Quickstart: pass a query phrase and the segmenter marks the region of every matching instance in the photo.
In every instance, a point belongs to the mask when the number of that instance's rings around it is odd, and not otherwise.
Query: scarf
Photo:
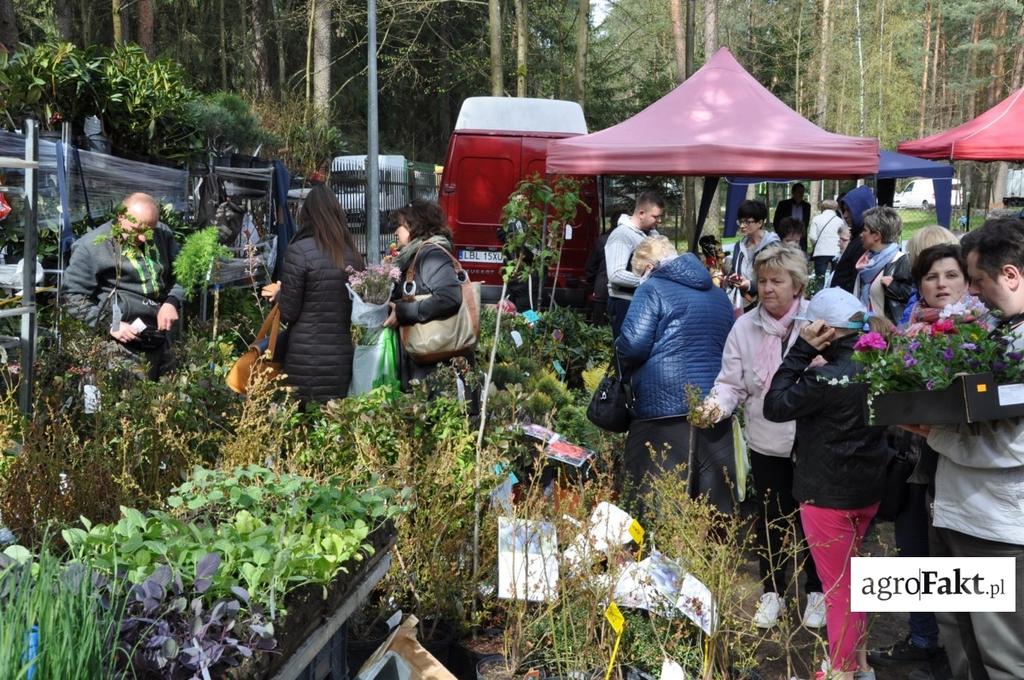
[[[855,267],[858,272],[860,282],[859,299],[870,310],[870,286],[884,268],[895,256],[899,251],[899,245],[891,242],[878,252],[866,251],[857,262]]]
[[[792,331],[793,318],[799,310],[802,297],[798,296],[781,319],[775,319],[762,305],[758,306],[759,319],[763,334],[760,344],[755,353],[753,364],[753,370],[762,385],[768,385],[783,359],[783,344]]]
[[[449,252],[453,252],[453,247],[451,241],[446,237],[442,235],[435,235],[427,238],[417,238],[410,241],[407,245],[400,249],[394,259],[394,263],[400,270],[405,271],[420,248],[426,245],[434,245],[442,247]]]

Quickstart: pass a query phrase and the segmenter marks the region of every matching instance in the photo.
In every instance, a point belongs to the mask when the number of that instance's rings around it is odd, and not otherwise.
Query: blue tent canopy
[[[890,151],[881,151],[880,157],[877,192],[880,205],[891,205],[895,190],[895,178],[925,178],[932,179],[936,198],[936,219],[939,224],[948,227],[950,222],[953,166]],[[734,236],[737,231],[736,218],[739,205],[745,198],[748,185],[765,182],[788,183],[793,180],[772,179],[728,178],[727,203],[724,230],[724,236]]]

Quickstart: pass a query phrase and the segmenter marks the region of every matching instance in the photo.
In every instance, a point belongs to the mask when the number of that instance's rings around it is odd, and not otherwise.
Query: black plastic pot
[[[491,655],[485,657],[478,662],[476,666],[476,680],[514,680],[515,674],[509,671],[506,666],[506,658],[502,655]]]
[[[391,632],[386,622],[381,621],[376,624],[367,637],[359,639],[352,636],[352,629],[350,628],[347,642],[346,659],[350,677],[354,677],[363,664],[385,641]]]
[[[455,635],[455,626],[446,620],[436,621],[429,619],[425,619],[418,624],[417,636],[421,644],[438,662],[447,667],[449,663],[451,648],[453,644]]]

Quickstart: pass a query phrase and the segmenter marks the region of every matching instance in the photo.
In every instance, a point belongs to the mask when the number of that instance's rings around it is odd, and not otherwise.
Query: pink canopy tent
[[[851,137],[827,132],[796,113],[753,78],[724,47],[700,69],[678,87],[631,118],[615,126],[591,134],[554,141],[548,145],[547,172],[576,175],[615,174],[733,176],[787,178],[854,178],[876,174],[879,166],[879,141],[874,138]]]
[[[902,153],[928,159],[970,160],[975,161],[1024,161],[1024,89],[1019,89],[995,106],[974,119],[947,131],[898,145],[897,150]]]

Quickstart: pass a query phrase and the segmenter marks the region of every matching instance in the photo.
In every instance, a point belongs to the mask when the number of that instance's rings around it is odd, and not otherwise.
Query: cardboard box
[[[879,395],[874,399],[872,425],[920,424],[925,425],[971,423],[1024,416],[1024,383],[998,385],[991,373],[959,375],[949,387],[942,390],[890,393]],[[865,416],[870,419],[872,415],[865,402]]]

